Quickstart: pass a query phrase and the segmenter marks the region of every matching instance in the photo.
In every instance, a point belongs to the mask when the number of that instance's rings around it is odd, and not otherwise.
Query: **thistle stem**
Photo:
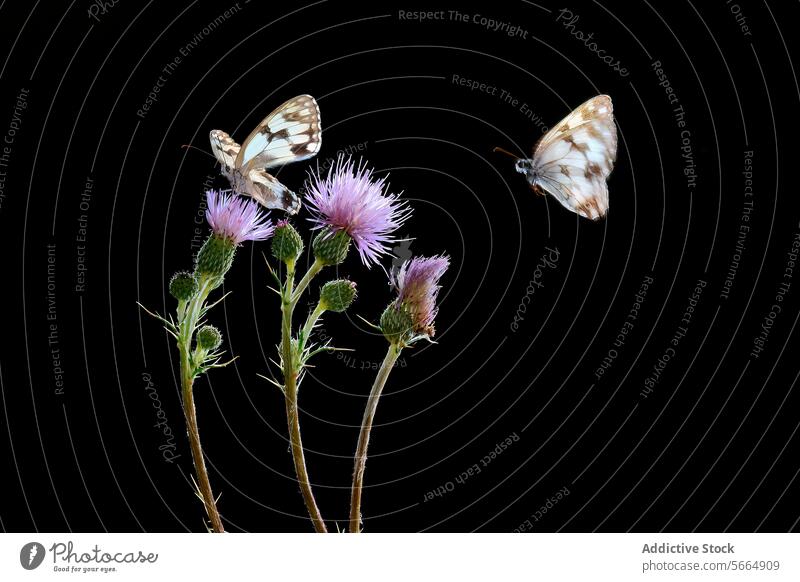
[[[350,522],[349,529],[350,533],[361,533],[361,501],[364,473],[371,428],[381,393],[391,371],[403,348],[395,343],[390,343],[389,348],[376,377],[369,396],[363,418],[357,447],[354,460],[353,482],[351,492]]]
[[[314,497],[307,471],[300,431],[297,398],[298,389],[297,382],[299,372],[296,368],[297,359],[292,349],[291,340],[291,326],[293,311],[296,301],[295,295],[299,298],[297,291],[293,292],[294,270],[294,262],[287,264],[286,282],[282,299],[282,324],[281,355],[284,380],[284,389],[287,420],[293,460],[298,481],[305,504],[316,532],[321,533],[327,533],[326,527]],[[301,282],[306,287],[313,276],[309,276],[316,263],[314,263]],[[298,290],[302,290],[298,284]]]
[[[204,281],[195,297],[187,303],[182,313],[178,312],[181,319],[178,345],[180,354],[182,402],[198,485],[207,513],[215,533],[225,533],[221,518],[217,509],[204,459],[200,438],[193,393],[194,370],[190,356],[192,338],[204,303],[210,291],[210,285],[208,281]]]
[[[297,350],[302,353],[303,350],[313,328],[325,310],[321,303],[318,303],[314,310],[309,315],[301,332],[300,338],[300,342]]]
[[[300,297],[314,277],[321,271],[324,266],[319,260],[315,260],[315,261],[302,278],[294,290],[289,289],[289,296],[291,297],[292,309],[296,305]]]

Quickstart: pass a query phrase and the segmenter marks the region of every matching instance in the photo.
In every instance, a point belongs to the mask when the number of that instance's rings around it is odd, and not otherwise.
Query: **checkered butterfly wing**
[[[213,130],[210,135],[212,151],[223,167],[223,172],[230,180],[232,189],[242,194],[251,196],[267,208],[283,210],[295,214],[300,208],[300,198],[265,170],[269,168],[307,159],[316,155],[321,145],[321,130],[319,109],[314,98],[308,95],[301,95],[285,102],[262,121],[240,146],[223,131]]]
[[[617,135],[611,98],[606,95],[599,95],[585,102],[544,135],[534,148],[531,171],[527,175],[533,189],[540,189],[551,195],[568,209],[586,218],[597,220],[606,216],[609,204],[607,180],[616,159]]]
[[[285,102],[262,121],[251,133],[243,143],[235,160],[235,167],[244,173],[254,168],[268,168],[307,159],[317,154],[321,146],[321,129],[319,108],[314,98],[309,95],[300,95]]]
[[[240,145],[233,140],[226,132],[219,130],[211,130],[210,137],[212,152],[215,157],[222,165],[225,172],[230,173],[233,169],[235,160],[240,150]]]

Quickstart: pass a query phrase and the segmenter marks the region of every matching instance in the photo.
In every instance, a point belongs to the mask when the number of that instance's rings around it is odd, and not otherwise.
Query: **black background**
[[[0,527],[8,531],[203,531],[202,506],[191,492],[191,464],[177,388],[175,347],[156,321],[140,312],[136,300],[164,314],[175,308],[165,289],[170,274],[192,265],[192,238],[206,185],[225,186],[209,156],[179,147],[187,142],[207,151],[207,131],[219,127],[240,140],[274,107],[295,94],[312,93],[321,105],[324,135],[320,164],[353,146],[412,203],[415,214],[399,234],[415,239],[399,253],[450,253],[453,265],[444,278],[436,344],[405,351],[379,406],[367,467],[363,509],[366,531],[783,531],[797,529],[798,460],[797,325],[800,281],[792,280],[758,358],[750,354],[778,293],[800,216],[793,176],[799,88],[793,62],[796,2],[571,2],[575,25],[628,70],[627,77],[606,64],[558,20],[561,3],[512,1],[458,8],[469,22],[452,19],[449,4],[214,2],[120,2],[105,5],[77,2],[4,3],[0,9],[2,51],[0,133],[8,137],[19,92],[29,90],[7,162],[0,218],[3,294],[0,382],[2,398]],[[196,389],[200,428],[220,509],[229,531],[311,531],[291,466],[281,394],[256,375],[267,373],[279,334],[279,311],[260,256],[269,246],[246,243],[225,283],[232,295],[212,315],[237,363],[200,380]],[[352,459],[366,394],[387,346],[355,316],[375,320],[391,296],[381,269],[365,269],[353,255],[340,270],[358,282],[361,294],[347,315],[326,314],[322,328],[353,360],[321,355],[300,390],[303,435],[318,502],[332,530],[346,527]],[[509,159],[491,152],[496,145],[522,153],[571,109],[599,92],[611,94],[620,131],[607,220],[593,224],[530,192]],[[707,282],[687,331],[649,397],[640,392],[674,336],[698,279]],[[647,276],[654,278],[633,327],[605,375],[595,377]],[[181,457],[167,463],[146,378],[151,378]],[[188,45],[188,53],[166,79],[151,110],[137,115],[163,70]],[[743,223],[745,151],[752,151],[753,211]],[[299,190],[311,162],[282,168],[279,179]],[[511,36],[472,21],[476,14],[514,25],[526,33]],[[444,10],[444,20],[421,22],[402,18],[399,11]],[[652,64],[660,61],[679,103],[671,105]],[[498,87],[494,95],[453,83],[454,75]],[[728,298],[721,296],[741,235],[740,257]],[[481,460],[512,434],[519,439],[484,467]],[[539,283],[516,327],[511,326],[533,278]],[[557,250],[557,265],[535,272],[546,247]],[[685,143],[673,110],[679,104],[685,111]],[[53,348],[63,375],[63,393],[57,393]],[[477,463],[482,471],[459,483],[456,478]],[[697,178],[686,180],[687,150]],[[87,177],[95,186],[81,207]],[[522,102],[542,121],[524,116]],[[504,89],[520,102],[500,99]]]

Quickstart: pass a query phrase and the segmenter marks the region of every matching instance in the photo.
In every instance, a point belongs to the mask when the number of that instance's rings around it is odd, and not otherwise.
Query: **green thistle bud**
[[[282,221],[278,223],[273,236],[271,246],[272,255],[277,259],[286,263],[291,261],[295,261],[302,251],[304,246],[303,241],[298,233],[291,224]]]
[[[220,331],[216,327],[209,325],[205,325],[198,330],[196,338],[198,347],[204,350],[213,350],[219,347],[222,342],[222,336]]]
[[[351,237],[344,230],[340,230],[331,236],[330,230],[323,230],[314,239],[312,244],[316,260],[326,266],[337,265],[345,261],[351,242]]]
[[[352,303],[356,296],[356,284],[348,280],[336,280],[327,282],[322,288],[320,295],[320,304],[323,309],[335,312],[344,312]]]
[[[198,292],[199,288],[197,281],[192,273],[181,271],[174,274],[169,283],[169,292],[174,298],[180,301],[187,301],[193,297]]]
[[[211,278],[218,278],[220,283],[221,280],[231,267],[236,249],[236,245],[233,241],[211,234],[198,253],[196,261],[196,272],[201,275]]]
[[[413,319],[410,313],[402,306],[398,307],[393,301],[385,310],[381,316],[380,321],[380,328],[387,340],[391,343],[398,343],[413,330]]]

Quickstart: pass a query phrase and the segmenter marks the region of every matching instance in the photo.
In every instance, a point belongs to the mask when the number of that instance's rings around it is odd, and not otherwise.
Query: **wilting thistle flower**
[[[266,240],[273,234],[275,227],[261,211],[260,206],[255,202],[237,196],[210,190],[207,194],[207,205],[206,218],[213,231],[197,255],[196,269],[199,274],[219,279],[230,269],[237,246],[245,240],[255,241]]]
[[[397,297],[387,308],[381,317],[381,329],[390,342],[403,342],[421,337],[433,337],[435,332],[433,324],[438,310],[436,302],[440,288],[438,282],[449,266],[449,258],[443,255],[430,257],[418,257],[405,262],[396,273],[391,275],[390,282],[397,291]]]
[[[314,229],[323,229],[315,242],[316,256],[331,265],[341,261],[352,238],[363,263],[368,267],[377,262],[395,240],[391,235],[410,216],[410,210],[397,194],[384,193],[385,179],[374,178],[371,170],[362,163],[356,167],[351,157],[340,156],[323,179],[318,173],[311,173],[305,198],[313,215]],[[334,248],[327,248],[324,242],[335,238],[341,232],[348,236],[339,235]]]

